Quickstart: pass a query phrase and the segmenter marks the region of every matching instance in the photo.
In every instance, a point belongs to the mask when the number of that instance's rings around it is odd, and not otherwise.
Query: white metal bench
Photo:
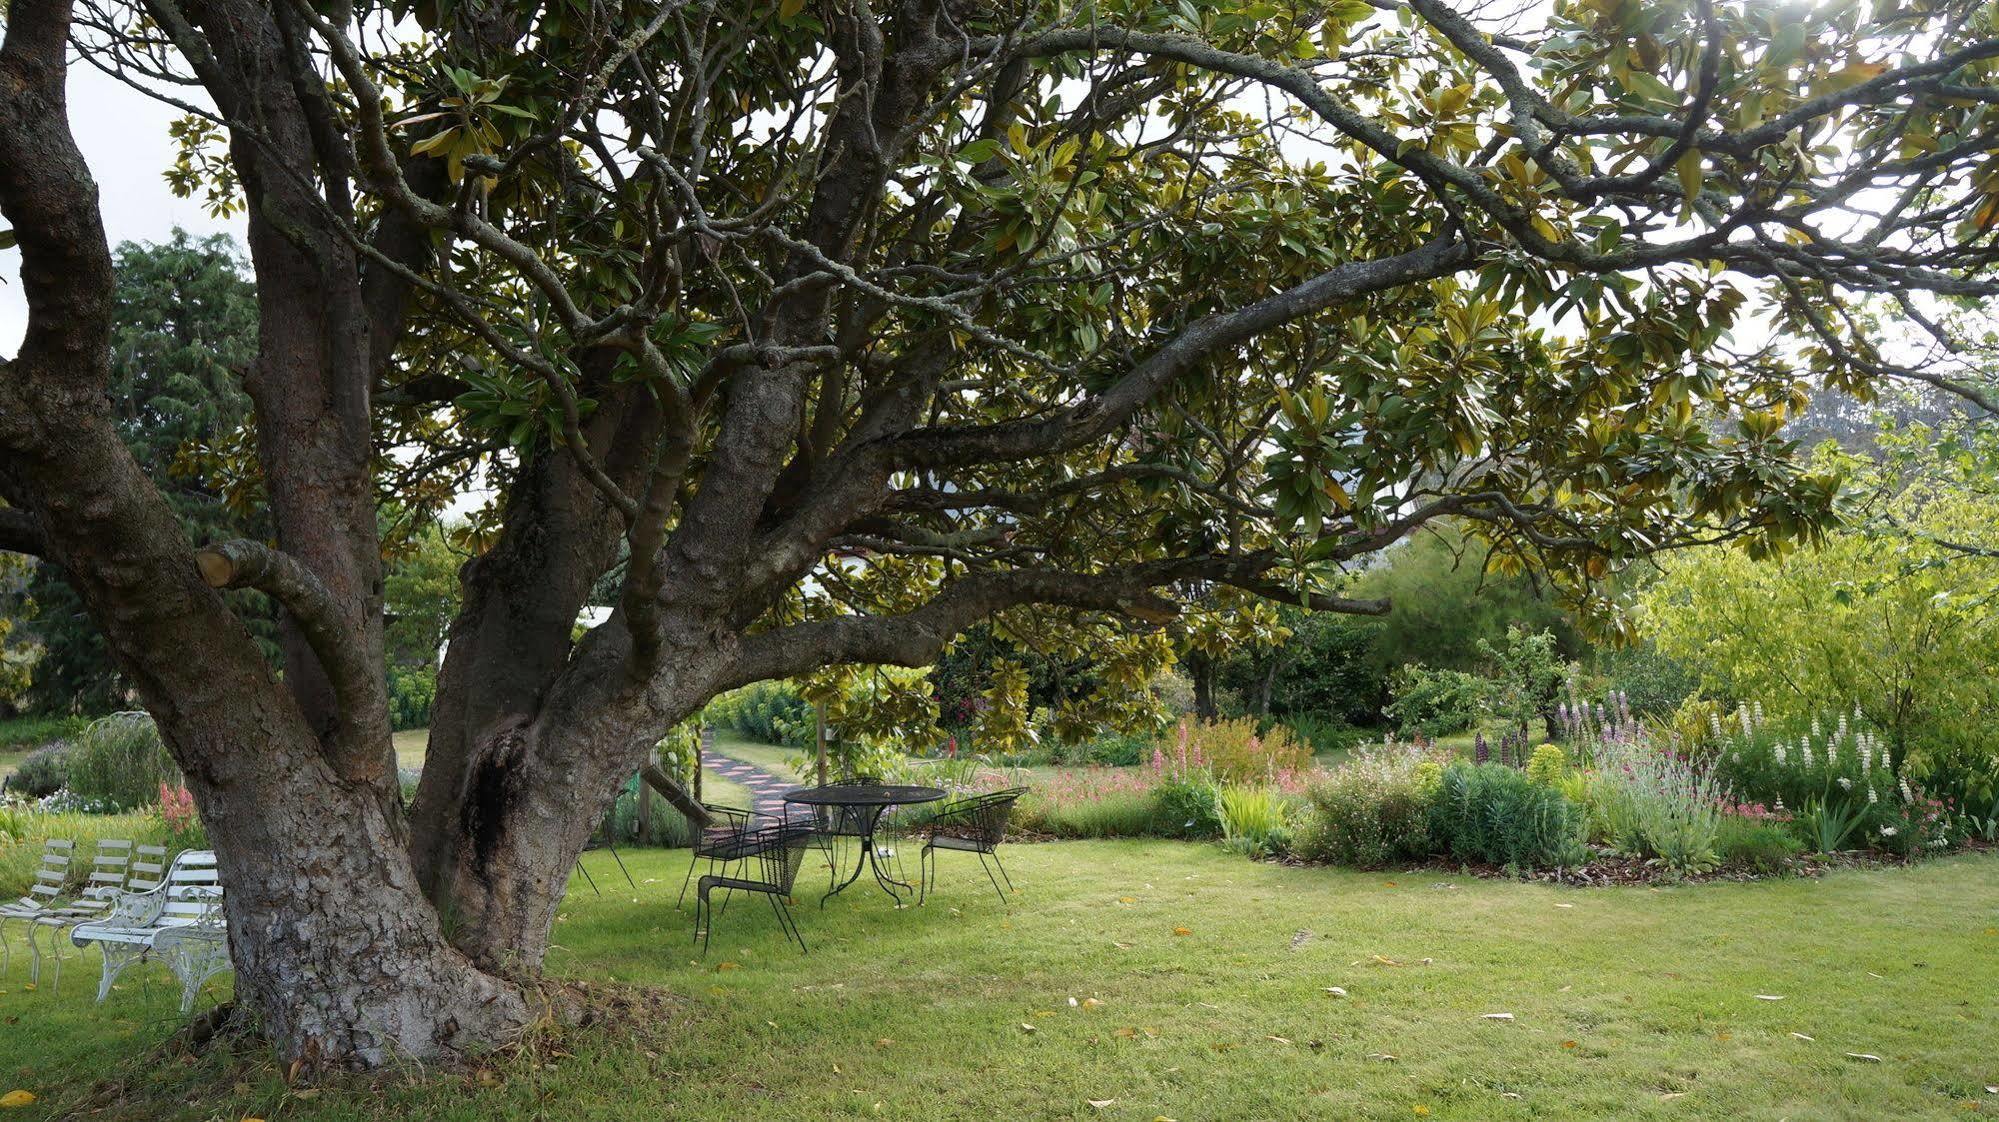
[[[71,941],[80,948],[95,942],[101,949],[104,965],[97,1000],[103,1002],[123,969],[150,956],[159,958],[174,974],[182,986],[181,1012],[190,1011],[202,983],[230,967],[220,884],[212,851],[188,851],[175,857],[164,884],[149,892],[122,894],[107,916],[72,929]]]

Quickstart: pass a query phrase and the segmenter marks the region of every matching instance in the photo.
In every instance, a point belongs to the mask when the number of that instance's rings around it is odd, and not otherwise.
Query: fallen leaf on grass
[[[1347,992],[1343,987],[1335,986],[1325,988],[1324,992],[1331,997],[1342,998],[1348,996]]]
[[[1986,1093],[1990,1094],[1999,1095],[1999,1085],[1988,1085],[1984,1088]]]
[[[1844,1053],[1845,1057],[1851,1059],[1862,1062],[1877,1063],[1883,1062],[1881,1057],[1877,1055],[1868,1053],[1858,1053],[1849,1052]]]
[[[1496,1012],[1481,1015],[1481,1019],[1509,1022],[1515,1020],[1514,1015],[1509,1012]]]
[[[1419,1116],[1428,1116],[1431,1110],[1425,1105],[1417,1104],[1412,1107],[1412,1112]]]
[[[1554,906],[1558,908],[1570,909],[1575,906],[1571,903],[1556,903]]]
[[[1266,1035],[1264,1039],[1284,1044],[1289,1045],[1294,1042],[1288,1038],[1276,1035]]]
[[[1377,965],[1393,967],[1401,967],[1407,964],[1398,961],[1383,955],[1377,954],[1372,956],[1372,961]]]
[[[1574,1040],[1571,1039],[1567,1040],[1563,1040],[1560,1046],[1565,1049],[1573,1049],[1578,1047],[1578,1042]]]
[[[1390,880],[1382,882],[1385,887],[1392,888],[1397,887],[1396,882]]]
[[[1135,904],[1137,901],[1135,897],[1127,896],[1122,896],[1118,898],[1118,902],[1122,904]]]
[[[1081,1003],[1081,1007],[1086,1010],[1098,1008],[1104,1003],[1099,1000],[1094,998],[1086,998]]]
[[[1778,1001],[1785,1000],[1784,996],[1780,995],[1760,994],[1755,994],[1756,1000],[1769,1001]]]
[[[1659,1095],[1659,1101],[1668,1101],[1685,1096],[1686,1092],[1670,1092]]]
[[[1122,1039],[1130,1039],[1135,1038],[1138,1034],[1136,1029],[1127,1026],[1117,1028],[1114,1032],[1114,1035]]]
[[[878,1038],[874,1043],[875,1047],[880,1048],[885,1048],[890,1046],[895,1042],[890,1038]]]
[[[1806,1034],[1793,1031],[1789,1034],[1794,1038],[1806,1042],[1815,1042],[1815,1038]]]
[[[1019,1026],[1021,1030],[1027,1033],[1033,1033],[1038,1032],[1038,1027],[1032,1023],[1022,1022]]]
[[[1384,1053],[1375,1053],[1368,1056],[1369,1059],[1384,1062],[1395,1062],[1397,1059],[1396,1055]]]
[[[1116,949],[1130,949],[1131,944],[1118,941],[1113,941],[1112,944]]]
[[[24,1108],[36,1102],[36,1095],[24,1089],[17,1089],[0,1096],[0,1108],[11,1109]]]
[[[716,972],[731,971],[740,969],[740,964],[733,961],[725,961],[717,964],[716,968]]]
[[[1192,934],[1191,929],[1181,926],[1175,926],[1172,933],[1176,936],[1184,937]]]
[[[1109,1099],[1085,1099],[1086,1104],[1096,1109],[1101,1110],[1106,1109],[1112,1105],[1117,1101],[1114,1097]]]

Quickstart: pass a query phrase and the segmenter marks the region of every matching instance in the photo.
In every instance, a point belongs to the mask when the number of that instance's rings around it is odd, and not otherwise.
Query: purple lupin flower
[[[1490,756],[1490,750],[1484,733],[1481,731],[1476,735],[1474,747],[1474,762],[1481,764],[1486,763]]]

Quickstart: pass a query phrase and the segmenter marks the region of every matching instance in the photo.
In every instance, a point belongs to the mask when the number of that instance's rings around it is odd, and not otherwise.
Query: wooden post
[[[827,786],[827,745],[826,706],[823,700],[816,705],[816,777],[818,786]]]

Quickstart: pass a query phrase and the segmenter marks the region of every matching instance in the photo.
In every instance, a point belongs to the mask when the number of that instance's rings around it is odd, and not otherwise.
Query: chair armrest
[[[141,928],[151,926],[163,911],[167,901],[166,885],[143,892],[124,892],[115,897],[110,910],[92,921],[92,926]]]

